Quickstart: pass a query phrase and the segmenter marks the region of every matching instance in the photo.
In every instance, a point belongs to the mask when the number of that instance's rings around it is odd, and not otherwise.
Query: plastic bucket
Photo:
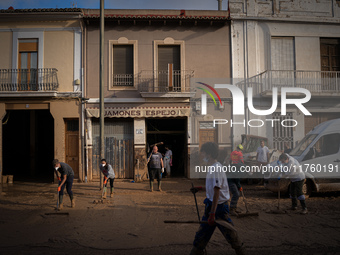
[[[8,183],[7,182],[8,178],[7,175],[3,175],[2,178],[2,184]]]
[[[12,184],[13,182],[13,175],[8,175],[8,183]]]

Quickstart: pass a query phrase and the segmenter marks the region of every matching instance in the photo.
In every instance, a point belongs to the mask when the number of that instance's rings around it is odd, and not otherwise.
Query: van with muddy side
[[[289,154],[298,160],[301,165],[301,170],[305,172],[306,180],[303,189],[304,193],[308,196],[313,192],[319,192],[340,191],[340,119],[334,119],[320,124],[313,128],[298,144]],[[266,173],[264,177],[264,186],[268,189],[276,193],[280,187],[281,192],[288,192],[290,183],[288,179],[282,179],[278,182],[278,173]],[[269,165],[273,166],[277,165],[276,160]]]

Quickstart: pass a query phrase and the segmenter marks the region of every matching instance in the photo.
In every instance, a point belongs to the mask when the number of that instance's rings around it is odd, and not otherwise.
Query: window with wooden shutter
[[[134,74],[133,65],[134,65],[133,60],[133,45],[113,45],[113,86],[133,86],[134,84],[134,77],[133,72]]]
[[[181,89],[181,83],[180,50],[180,45],[158,45],[158,83],[159,91],[162,92],[173,91],[177,91]]]
[[[340,39],[336,38],[321,38],[320,42],[321,50],[321,71],[340,71]]]
[[[19,39],[19,60],[18,67],[19,71],[18,80],[18,90],[37,90],[38,88],[37,83],[38,85],[38,39]]]

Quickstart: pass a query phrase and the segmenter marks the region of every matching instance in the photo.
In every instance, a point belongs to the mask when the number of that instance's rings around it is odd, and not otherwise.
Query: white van
[[[340,119],[336,119],[324,122],[313,128],[298,144],[289,154],[298,160],[301,165],[302,170],[306,173],[306,182],[304,186],[304,191],[306,195],[308,195],[313,192],[317,192],[340,191]],[[265,175],[265,186],[266,188],[275,192],[278,191],[277,179],[274,174]],[[280,191],[287,191],[288,189],[289,181],[280,181]]]

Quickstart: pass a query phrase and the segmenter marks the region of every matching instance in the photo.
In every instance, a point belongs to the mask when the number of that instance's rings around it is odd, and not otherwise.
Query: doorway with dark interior
[[[164,146],[168,146],[170,150],[171,148],[173,154],[173,158],[171,170],[171,177],[181,177],[185,176],[186,172],[188,156],[187,145],[187,118],[146,118],[147,136],[147,145],[149,149],[148,154],[152,149],[150,146],[157,143],[163,142],[164,143],[158,146],[158,151],[164,155],[166,151]]]
[[[52,161],[54,156],[54,120],[49,111],[50,110],[7,110],[6,116],[3,120],[3,175],[13,175],[14,181],[50,182],[54,180],[52,165]]]

